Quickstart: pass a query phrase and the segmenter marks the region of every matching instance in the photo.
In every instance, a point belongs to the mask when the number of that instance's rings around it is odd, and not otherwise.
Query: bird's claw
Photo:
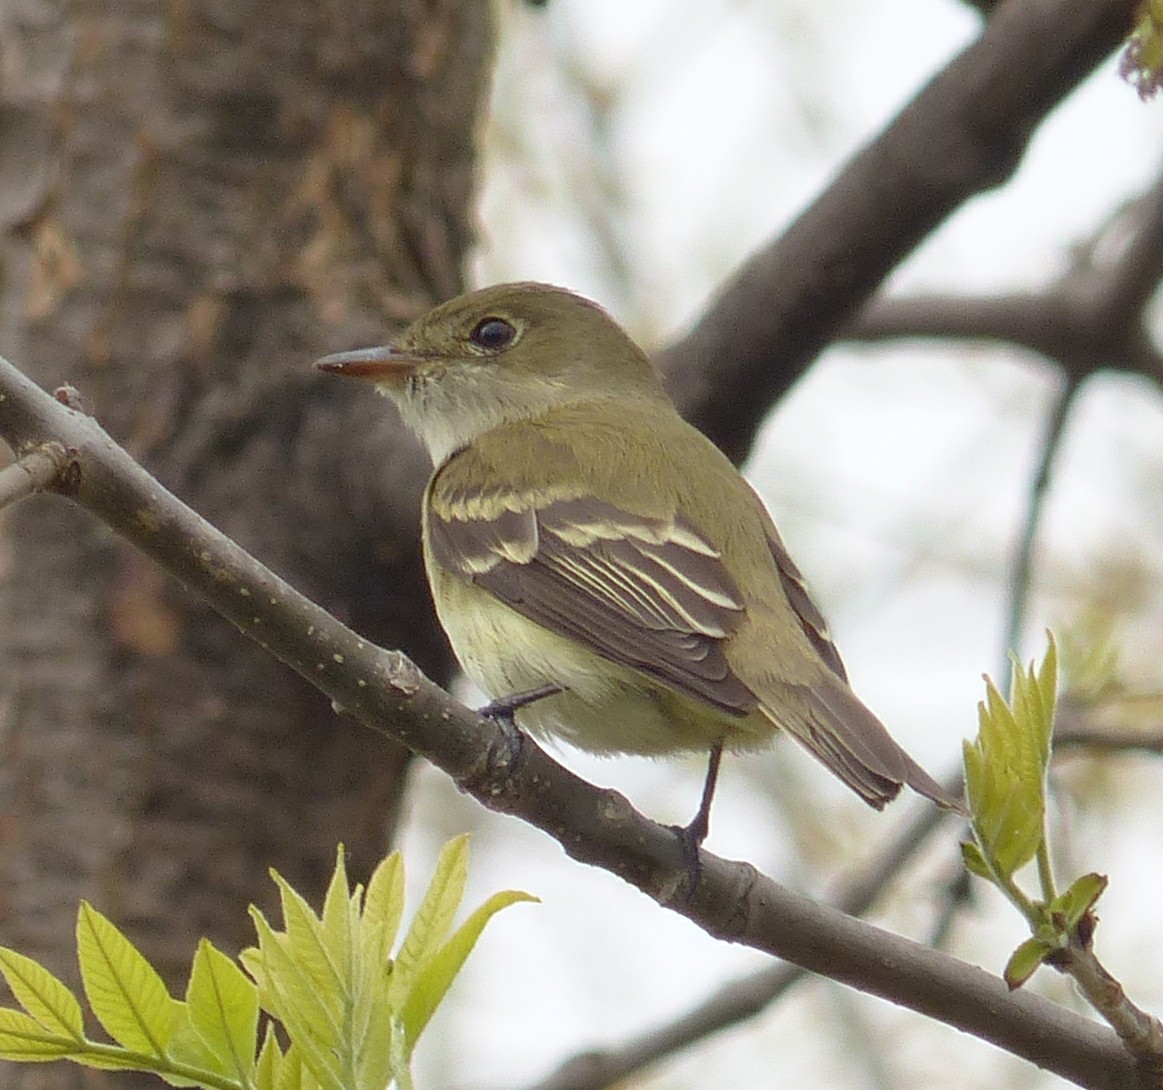
[[[478,714],[495,722],[503,722],[515,727],[515,713],[521,709],[540,700],[566,691],[566,686],[556,682],[547,684],[538,688],[521,692],[489,702],[478,709]]]

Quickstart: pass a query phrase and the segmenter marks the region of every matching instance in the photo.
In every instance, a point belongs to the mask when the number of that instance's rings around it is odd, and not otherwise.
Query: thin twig
[[[1079,388],[1073,380],[1067,379],[1065,386],[1055,399],[1042,441],[1036,466],[1030,481],[1029,496],[1019,537],[1014,549],[1006,612],[1007,623],[1002,666],[998,677],[1009,677],[1011,662],[1008,658],[1009,652],[1020,653],[1020,643],[1028,609],[1034,547],[1051,477],[1053,463],[1060,446],[1065,426]]]
[[[1109,270],[1103,270],[1090,292],[1094,299],[1087,312],[1098,319],[1098,331],[1108,341],[1118,344],[1128,339],[1130,332],[1151,341],[1145,322],[1146,309],[1155,295],[1163,270],[1163,177],[1158,177],[1147,190],[1122,210],[1123,214],[1096,237],[1095,250],[1109,231],[1129,231],[1130,237]]]
[[[68,459],[67,452],[60,444],[47,443],[26,452],[15,461],[0,471],[0,509],[38,492],[46,491],[59,481],[67,466]]]
[[[1095,721],[1088,708],[1082,708],[1064,701],[1060,705],[1056,719],[1053,743],[1056,756],[1072,750],[1113,754],[1124,753],[1163,754],[1163,725],[1107,726]],[[1101,711],[1101,706],[1092,710]]]
[[[1055,361],[1067,375],[1078,382],[1102,370],[1118,370],[1143,376],[1157,384],[1163,384],[1163,358],[1145,325],[1145,311],[1112,336],[1105,333],[1105,320],[1091,317],[1096,299],[1083,291],[1076,279],[1068,285],[1058,285],[1042,291],[1025,291],[986,296],[944,295],[881,296],[871,301],[840,335],[839,339],[864,343],[898,340],[956,340],[1008,344],[1032,351]],[[1085,279],[1092,282],[1100,275],[1092,272]]]
[[[1121,985],[1101,964],[1090,946],[1082,942],[1075,935],[1061,969],[1073,979],[1091,1006],[1112,1026],[1131,1054],[1135,1056],[1146,1070],[1159,1074],[1163,1072],[1163,1026],[1158,1019],[1137,1007],[1127,996]]]
[[[1163,755],[1163,731],[1157,728],[1146,730],[1134,728],[1114,729],[1081,725],[1055,732],[1054,743],[1056,752],[1073,749],[1110,754],[1134,752],[1155,755]]]

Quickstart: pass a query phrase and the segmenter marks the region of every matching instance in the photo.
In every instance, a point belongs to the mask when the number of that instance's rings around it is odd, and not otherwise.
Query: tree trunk
[[[488,6],[460,0],[354,0],[326,5],[313,0],[91,4],[20,0],[0,8],[0,351],[47,388],[69,382],[99,419],[173,490],[299,587],[377,641],[406,648],[433,677],[447,678],[452,662],[431,616],[417,548],[417,504],[427,465],[386,406],[344,383],[317,381],[308,364],[319,352],[383,338],[390,327],[460,289],[460,262],[467,245],[474,131],[490,53]],[[232,949],[249,940],[246,902],[272,903],[267,865],[316,892],[342,839],[357,875],[379,859],[398,803],[405,757],[378,736],[337,718],[317,694],[198,604],[92,519],[53,498],[35,498],[3,514],[0,558],[0,938],[74,979],[72,927],[78,897],[92,898],[173,977],[203,933]],[[3,1067],[0,1086],[61,1084],[63,1066]]]

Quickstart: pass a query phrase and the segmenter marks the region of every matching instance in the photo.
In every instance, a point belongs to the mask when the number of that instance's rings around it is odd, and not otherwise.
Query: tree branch
[[[1037,462],[1029,484],[1029,496],[1022,525],[1014,551],[1008,590],[1006,640],[998,677],[1009,677],[1012,663],[1005,658],[1008,653],[1018,654],[1026,618],[1030,585],[1033,571],[1034,548],[1051,477],[1051,469],[1063,437],[1065,425],[1080,388],[1074,380],[1068,380],[1065,388],[1057,392],[1041,444]]]
[[[1081,259],[1055,283],[1038,292],[1019,292],[983,297],[935,295],[875,298],[841,333],[843,339],[866,341],[909,338],[980,340],[1012,344],[1038,353],[1059,364],[1069,381],[1075,384],[1103,369],[1137,373],[1163,385],[1163,354],[1156,347],[1148,325],[1147,308],[1163,275],[1163,177],[1078,249]],[[1114,255],[1103,256],[1103,251],[1113,241]]]
[[[1070,946],[1056,968],[1070,976],[1090,1004],[1115,1030],[1131,1054],[1137,1057],[1144,1068],[1163,1075],[1163,1026],[1158,1019],[1142,1010],[1132,1002],[1117,979],[1101,964],[1090,945],[1074,934]]]
[[[399,740],[443,769],[463,789],[492,810],[516,815],[553,836],[573,858],[611,871],[719,939],[746,944],[965,1030],[1093,1090],[1114,1090],[1136,1085],[1134,1062],[1111,1031],[1031,994],[1009,993],[1000,979],[939,952],[881,930],[783,888],[750,867],[702,852],[702,876],[695,890],[686,889],[688,870],[682,846],[672,830],[643,818],[616,792],[594,788],[552,760],[537,745],[456,703],[400,653],[374,647],[290,587],[166,491],[109,438],[94,420],[46,395],[7,362],[0,359],[0,433],[19,455],[38,445],[57,441],[69,454],[60,489],[127,537],[244,632],[328,695],[337,709]],[[1159,1080],[1137,1084],[1159,1088]]]
[[[1131,26],[1136,0],[1007,0],[986,22],[980,37],[944,68],[884,131],[855,156],[833,182],[776,242],[747,261],[688,335],[658,355],[679,408],[737,462],[746,456],[765,414],[898,263],[945,218],[971,196],[1004,183],[1015,170],[1036,127],[1073,88],[1116,47]]]
[[[1116,343],[1127,336],[1127,330],[1141,328],[1144,309],[1153,297],[1163,274],[1163,177],[1159,177],[1153,186],[1129,206],[1113,226],[1128,236],[1118,258],[1093,288],[1094,301],[1088,309],[1097,317],[1108,336],[1115,338]],[[1101,234],[1090,249],[1096,250],[1102,239]],[[1155,371],[1156,377],[1163,377],[1163,372]]]
[[[1134,753],[1163,756],[1163,726],[1108,726],[1095,721],[1095,717],[1089,714],[1091,710],[1064,700],[1060,705],[1053,740],[1055,754],[1068,750],[1081,750],[1105,754]]]
[[[744,1022],[767,1009],[805,975],[805,970],[794,964],[780,963],[730,982],[676,1018],[607,1049],[592,1049],[574,1056],[528,1090],[600,1090],[620,1082],[718,1032]],[[828,901],[846,914],[858,916],[869,910],[889,881],[902,869],[937,827],[950,815],[934,806],[917,806],[910,820],[867,866],[847,878]],[[954,797],[961,791],[960,776],[955,783],[943,784]]]
[[[56,484],[67,462],[67,452],[58,444],[46,444],[41,447],[34,447],[18,459],[0,471],[0,509],[36,492],[47,490]]]

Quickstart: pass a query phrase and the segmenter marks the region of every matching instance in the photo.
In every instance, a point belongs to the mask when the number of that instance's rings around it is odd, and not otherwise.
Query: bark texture
[[[47,387],[69,382],[103,423],[177,493],[312,597],[377,641],[404,648],[436,679],[448,677],[452,661],[431,617],[417,549],[417,508],[427,464],[384,405],[343,383],[316,380],[308,365],[317,353],[372,339],[459,289],[461,260],[468,243],[474,129],[490,54],[489,6],[456,0],[177,0],[173,3],[16,0],[0,6],[0,351]],[[321,697],[188,596],[109,531],[67,504],[39,498],[12,508],[0,520],[0,938],[73,978],[71,925],[79,896],[92,898],[168,969],[187,963],[199,933],[234,948],[247,940],[246,902],[270,902],[266,865],[316,890],[344,840],[356,875],[379,859],[398,803],[405,758],[381,737],[336,717]],[[67,1068],[4,1066],[0,1085],[59,1086]]]

